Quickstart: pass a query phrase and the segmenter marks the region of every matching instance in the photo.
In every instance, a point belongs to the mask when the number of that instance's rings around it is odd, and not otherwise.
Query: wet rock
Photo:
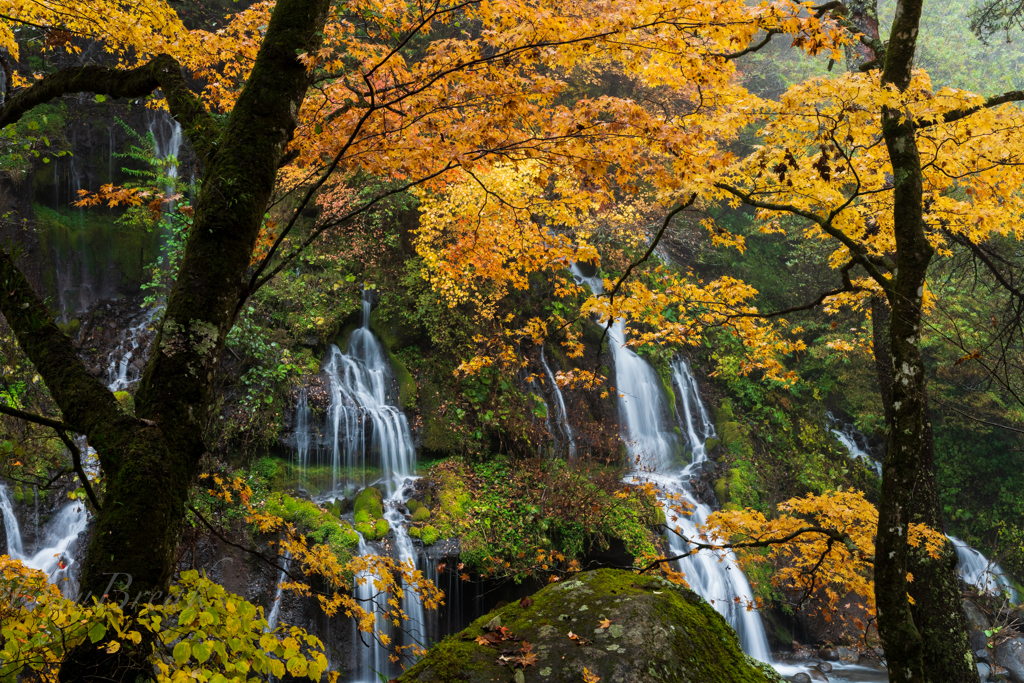
[[[840,661],[840,657],[837,650],[830,648],[822,648],[818,653],[818,657],[822,659],[822,660],[835,662],[836,661]]]
[[[979,675],[979,679],[980,683],[985,683],[988,681],[991,674],[991,668],[988,664],[984,663],[978,663],[977,667]]]
[[[789,679],[794,683],[812,683],[812,680],[809,674],[805,673],[799,673]]]
[[[816,668],[823,673],[827,674],[833,672],[833,666],[828,662],[822,662],[818,664],[817,663]]]
[[[585,668],[599,680],[644,683],[687,680],[705,683],[762,683],[782,681],[776,672],[741,653],[736,636],[721,616],[696,594],[657,577],[646,577],[623,571],[604,569],[583,573],[570,580],[548,586],[532,596],[533,604],[517,600],[475,621],[469,628],[433,647],[424,658],[398,679],[401,683],[459,681],[474,683],[509,680],[521,666],[510,666],[498,657],[523,657],[523,643],[529,643],[530,664],[525,669],[523,679],[548,683],[579,683]],[[496,618],[500,619],[501,631],[487,631],[485,627]],[[499,639],[494,645],[478,645],[477,638]]]
[[[990,662],[990,652],[986,649],[980,649],[975,652],[976,659],[980,662]]]
[[[1008,671],[1011,679],[1017,683],[1024,683],[1024,636],[1019,635],[1003,641],[996,645],[993,652],[994,662]]]
[[[987,643],[987,637],[983,631],[990,628],[990,623],[987,617],[975,603],[969,600],[965,599],[962,603],[967,619],[970,638],[973,650],[986,649]]]
[[[813,681],[817,681],[826,682],[830,679],[823,673],[815,669],[813,669],[808,672],[809,677]]]
[[[860,657],[858,652],[852,649],[841,646],[836,649],[836,653],[841,661],[852,663],[856,663],[859,661]]]

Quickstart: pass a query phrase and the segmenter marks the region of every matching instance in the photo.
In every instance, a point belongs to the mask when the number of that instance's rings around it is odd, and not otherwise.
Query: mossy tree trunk
[[[891,682],[973,683],[977,678],[955,575],[955,561],[948,543],[942,558],[935,560],[911,549],[906,539],[910,523],[924,523],[941,530],[942,524],[934,472],[933,442],[926,391],[925,370],[920,348],[923,325],[923,301],[927,270],[934,252],[925,231],[921,164],[913,120],[901,110],[885,108],[882,113],[882,132],[893,169],[896,269],[885,288],[891,314],[888,339],[891,358],[891,383],[892,419],[883,471],[875,561],[875,581],[879,633],[883,643]],[[923,0],[898,0],[881,82],[904,90],[909,86]],[[913,585],[907,579],[908,571],[914,574]],[[907,594],[914,596],[915,604],[912,608]]]
[[[83,568],[82,595],[102,595],[113,578],[115,588],[126,588],[133,598],[166,592],[174,570],[178,542],[190,486],[194,483],[199,461],[206,449],[202,438],[210,417],[212,385],[225,339],[246,292],[249,263],[275,183],[278,164],[291,137],[311,76],[296,55],[317,50],[329,7],[326,0],[278,0],[248,82],[226,122],[220,127],[186,86],[176,60],[163,55],[130,72],[91,66],[60,70],[7,102],[0,112],[0,127],[14,122],[33,107],[68,93],[93,92],[115,97],[143,97],[159,86],[204,164],[203,183],[196,204],[195,220],[148,365],[138,387],[135,418],[121,412],[111,392],[89,375],[69,339],[58,330],[49,311],[36,296],[9,254],[0,251],[0,309],[60,407],[66,425],[86,436],[99,455],[107,486]],[[134,666],[129,655],[100,659],[94,645],[66,664],[61,677],[67,680],[101,677],[121,680]]]

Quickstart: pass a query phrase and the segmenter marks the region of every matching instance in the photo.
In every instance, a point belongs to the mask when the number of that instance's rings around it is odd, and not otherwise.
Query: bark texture
[[[87,372],[69,339],[60,332],[8,253],[0,251],[0,309],[48,386],[69,427],[86,435],[99,455],[107,486],[83,568],[82,597],[120,589],[146,598],[166,591],[175,566],[177,547],[188,495],[205,448],[203,434],[210,418],[211,390],[217,363],[240,300],[246,296],[246,275],[264,214],[274,187],[278,164],[293,133],[311,77],[296,55],[318,50],[329,5],[327,0],[278,0],[253,69],[236,106],[222,130],[187,87],[178,63],[166,54],[128,72],[87,65],[58,72],[9,100],[0,110],[0,127],[13,123],[33,107],[68,93],[91,92],[114,97],[142,97],[161,86],[175,115],[205,164],[203,183],[177,281],[171,291],[152,354],[138,388],[135,418],[121,412],[111,392]],[[138,651],[107,657],[91,646],[74,653],[61,669],[62,680],[133,680],[146,666]]]
[[[897,267],[885,289],[891,312],[888,340],[891,357],[892,424],[884,466],[876,547],[875,578],[879,633],[885,650],[891,682],[969,683],[977,679],[954,571],[955,561],[948,543],[943,557],[935,561],[909,547],[906,534],[910,523],[925,523],[941,531],[942,524],[934,475],[933,441],[927,400],[924,364],[920,350],[924,290],[928,267],[934,252],[925,230],[921,165],[913,121],[900,110],[885,108],[882,113],[882,131],[894,174],[894,217]],[[923,0],[898,0],[881,82],[905,91],[910,81]],[[916,604],[912,609],[907,594],[913,594]],[[909,571],[915,575],[913,585],[906,579]]]

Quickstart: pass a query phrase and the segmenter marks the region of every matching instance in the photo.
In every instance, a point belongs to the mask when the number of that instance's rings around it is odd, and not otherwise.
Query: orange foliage
[[[775,567],[772,582],[778,589],[812,599],[812,609],[820,612],[829,620],[840,599],[850,593],[862,596],[871,615],[875,614],[874,591],[872,578],[874,548],[878,522],[877,509],[858,491],[832,491],[821,495],[790,499],[778,506],[779,517],[771,519],[752,509],[715,512],[709,517],[703,531],[709,537],[728,538],[732,544],[767,542],[767,553],[739,552],[739,560],[745,565],[768,563]],[[931,556],[938,558],[947,540],[943,534],[922,524],[911,524],[907,530],[907,542],[913,547],[923,546]],[[784,542],[775,542],[808,527],[834,531],[833,537],[819,532],[809,531]]]

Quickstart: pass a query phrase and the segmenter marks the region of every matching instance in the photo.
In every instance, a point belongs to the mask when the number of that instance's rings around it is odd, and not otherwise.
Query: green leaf
[[[191,649],[190,644],[186,641],[182,641],[177,644],[172,651],[172,655],[175,661],[178,665],[182,665],[189,660],[191,653]]]
[[[192,647],[192,655],[201,663],[205,663],[212,653],[212,649],[208,643],[198,643]]]
[[[94,98],[97,103],[102,103],[106,101],[106,96],[100,94],[96,94]]]
[[[96,643],[104,637],[107,629],[106,625],[102,623],[96,623],[88,630],[88,637],[92,643]]]

